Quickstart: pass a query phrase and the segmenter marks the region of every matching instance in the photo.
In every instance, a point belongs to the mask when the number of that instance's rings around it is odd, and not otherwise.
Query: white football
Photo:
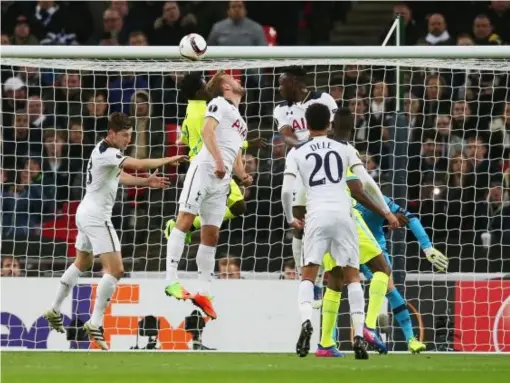
[[[202,36],[198,34],[193,33],[189,34],[182,38],[179,44],[179,50],[182,57],[187,59],[196,61],[204,58],[207,50],[207,42]]]

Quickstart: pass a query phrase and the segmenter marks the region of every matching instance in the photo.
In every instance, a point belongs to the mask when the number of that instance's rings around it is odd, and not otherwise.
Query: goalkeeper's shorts
[[[230,207],[236,203],[245,199],[237,183],[233,180],[231,180],[229,194],[227,200],[227,207]]]
[[[359,237],[360,263],[362,268],[366,268],[364,264],[381,254],[382,250],[379,244],[364,221],[361,215],[357,210],[353,209],[353,217],[356,223],[356,229]],[[328,253],[324,256],[323,263],[325,271],[329,271],[337,265],[333,257]]]

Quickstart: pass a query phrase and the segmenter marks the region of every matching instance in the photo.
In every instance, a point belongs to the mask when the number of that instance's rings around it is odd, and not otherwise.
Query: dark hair
[[[350,135],[354,127],[354,119],[352,114],[349,108],[341,108],[335,113],[334,120],[334,129],[337,136],[342,136],[338,138],[346,140],[350,139],[349,135]]]
[[[318,131],[327,129],[329,125],[330,121],[330,116],[331,114],[329,109],[325,104],[316,103],[309,106],[305,112],[305,116],[309,130],[314,130]]]
[[[205,86],[204,80],[201,72],[192,72],[194,73],[187,74],[181,81],[179,89],[183,97],[187,100],[194,99],[196,96],[197,92]]]
[[[307,73],[305,69],[301,66],[291,66],[283,68],[282,69],[282,74],[283,74],[295,77],[298,81],[305,83],[306,83],[307,77]]]
[[[119,112],[115,112],[110,115],[108,123],[108,130],[112,130],[116,133],[123,130],[127,130],[131,128],[132,127],[129,119],[128,116],[123,113]]]

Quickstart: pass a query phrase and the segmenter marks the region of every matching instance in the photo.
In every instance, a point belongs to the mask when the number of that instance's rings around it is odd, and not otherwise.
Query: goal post
[[[284,166],[284,144],[273,126],[272,111],[279,99],[278,76],[282,67],[301,64],[309,71],[310,88],[330,93],[341,107],[349,108],[355,119],[354,141],[370,172],[386,193],[420,218],[434,246],[450,258],[451,274],[435,274],[409,231],[390,239],[408,277],[399,280],[413,309],[413,323],[431,350],[484,351],[510,351],[509,284],[502,276],[510,272],[510,230],[494,217],[509,215],[510,161],[510,46],[220,47],[209,47],[204,61],[181,60],[177,47],[77,46],[0,46],[2,85],[2,163],[2,256],[13,256],[19,267],[9,266],[5,274],[23,278],[2,278],[2,291],[18,291],[14,297],[3,297],[2,324],[12,330],[2,339],[2,347],[68,348],[68,343],[55,339],[39,316],[52,297],[61,272],[72,260],[75,235],[74,210],[83,192],[83,164],[87,152],[104,132],[105,122],[112,111],[123,111],[133,119],[136,134],[128,155],[145,157],[186,152],[178,137],[186,106],[178,91],[178,80],[188,71],[203,71],[207,76],[219,69],[231,70],[249,89],[242,110],[249,126],[249,139],[263,137],[269,144],[268,148],[249,147],[245,155],[246,166],[255,176],[255,185],[243,191],[247,212],[222,226],[218,256],[230,259],[218,265],[217,295],[220,310],[245,312],[247,317],[229,316],[204,330],[204,341],[224,351],[289,351],[294,343],[296,281],[286,281],[296,275],[291,268],[291,233],[284,220],[279,196]],[[166,169],[173,186],[163,193],[127,187],[119,193],[113,217],[120,235],[128,275],[113,301],[130,307],[107,312],[107,331],[116,349],[129,349],[141,316],[154,315],[162,319],[163,349],[188,349],[191,337],[176,330],[192,308],[160,298],[166,243],[160,233],[167,219],[174,217],[185,169]],[[87,316],[95,279],[87,279],[74,293],[66,313],[66,325]],[[180,264],[181,278],[194,278],[197,243],[195,238]],[[393,350],[406,350],[399,327],[395,322],[389,338]],[[343,302],[339,323],[342,340],[350,339],[348,313]],[[249,326],[269,327],[268,338],[245,334]],[[252,297],[254,291],[261,292],[249,305],[238,298],[234,292]],[[36,329],[20,336],[20,327]],[[89,347],[76,341],[71,348]],[[491,167],[477,166],[487,159]],[[90,278],[102,272],[96,267]]]

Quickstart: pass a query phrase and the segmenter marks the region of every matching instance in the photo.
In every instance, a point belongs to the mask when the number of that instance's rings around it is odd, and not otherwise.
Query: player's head
[[[335,136],[339,139],[348,141],[351,139],[351,135],[354,127],[354,120],[351,112],[349,108],[341,108],[335,113],[333,127],[334,125]]]
[[[204,98],[205,94],[205,89],[206,83],[204,78],[201,72],[193,72],[188,74],[181,80],[179,88],[180,91],[185,100],[196,100]]]
[[[297,66],[291,66],[289,67],[283,68],[282,73],[279,78],[279,90],[282,97],[284,99],[287,101],[300,101],[298,96],[306,90],[306,86],[307,74],[303,67]]]
[[[307,126],[311,134],[316,133],[320,133],[325,132],[329,129],[330,125],[330,110],[326,105],[318,103],[314,103],[308,107],[305,113],[305,117],[307,122]]]
[[[108,128],[107,137],[108,142],[115,147],[121,150],[125,150],[129,144],[131,140],[132,130],[132,126],[128,116],[119,112],[115,112],[110,115],[108,123]]]
[[[207,93],[212,97],[222,96],[227,97],[231,95],[238,97],[242,97],[246,92],[245,88],[241,86],[240,82],[230,75],[222,71],[218,71],[209,81],[206,86]]]

